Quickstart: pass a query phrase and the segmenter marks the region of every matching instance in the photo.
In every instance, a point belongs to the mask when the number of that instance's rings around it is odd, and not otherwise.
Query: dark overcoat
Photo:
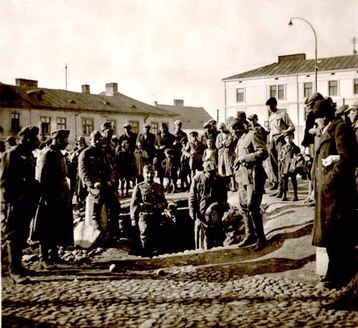
[[[314,167],[315,171],[315,197],[316,201],[314,227],[313,232],[313,246],[327,247],[347,245],[351,245],[356,242],[358,233],[357,228],[357,218],[355,206],[356,192],[354,174],[357,161],[357,147],[355,138],[350,127],[339,118],[335,118],[323,133],[317,148]],[[340,155],[340,160],[325,168],[322,164],[322,159],[326,159],[330,155]]]
[[[56,147],[52,146],[42,152],[38,159],[36,170],[36,175],[40,183],[41,193],[41,199],[37,210],[35,223],[32,239],[40,241],[40,243],[52,245],[62,245],[64,246],[73,245],[73,221],[71,195],[67,178],[67,164],[65,158],[60,149]]]

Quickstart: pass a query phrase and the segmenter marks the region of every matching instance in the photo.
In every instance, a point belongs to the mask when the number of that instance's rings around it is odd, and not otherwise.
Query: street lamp
[[[317,37],[316,32],[311,23],[305,19],[300,17],[291,17],[289,22],[288,25],[290,26],[294,25],[293,24],[292,20],[296,19],[301,20],[307,23],[311,28],[314,34],[315,40],[315,87],[314,92],[317,92],[317,73],[318,69],[317,64]]]

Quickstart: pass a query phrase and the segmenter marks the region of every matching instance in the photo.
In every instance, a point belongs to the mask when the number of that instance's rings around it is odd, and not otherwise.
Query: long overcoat
[[[40,241],[40,243],[52,245],[62,245],[64,246],[73,245],[73,221],[71,195],[67,178],[67,164],[65,158],[60,149],[56,147],[52,146],[42,153],[38,159],[36,170],[36,176],[40,183],[41,195],[41,199],[37,211],[33,230],[32,239]]]
[[[340,119],[334,119],[323,133],[317,148],[314,167],[315,171],[315,197],[316,201],[314,227],[313,232],[313,246],[328,247],[354,244],[357,240],[357,215],[355,207],[356,192],[354,174],[355,169],[357,162],[357,147],[355,138],[349,126]],[[322,159],[326,159],[330,155],[340,155],[340,160],[325,168],[322,164]]]

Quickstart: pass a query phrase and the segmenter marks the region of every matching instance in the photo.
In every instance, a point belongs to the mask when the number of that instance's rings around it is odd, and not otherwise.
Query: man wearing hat
[[[138,135],[136,144],[141,143],[142,147],[142,149],[146,151],[149,157],[148,162],[152,163],[153,159],[155,155],[155,146],[154,148],[155,138],[156,138],[154,134],[150,132],[151,126],[152,125],[148,122],[143,125],[143,132]]]
[[[45,269],[49,268],[54,264],[61,263],[57,250],[57,246],[71,246],[74,244],[73,231],[72,199],[67,177],[68,173],[66,159],[63,152],[68,145],[69,130],[54,130],[51,135],[52,142],[49,148],[45,149],[41,154],[38,159],[36,170],[36,176],[40,183],[41,193],[41,197],[37,211],[34,226],[29,239],[40,242],[40,266]]]
[[[160,128],[160,132],[156,135],[155,143],[156,155],[156,159],[155,157],[154,161],[156,164],[156,168],[158,176],[159,177],[161,186],[164,187],[163,183],[164,179],[164,169],[161,165],[162,162],[165,158],[164,150],[168,148],[173,150],[174,146],[175,136],[169,132],[168,127],[166,123],[162,123]]]
[[[217,124],[216,120],[212,119],[208,120],[210,121],[204,123],[203,128],[204,128],[204,132],[202,136],[201,135],[201,140],[204,145],[206,145],[206,141],[210,138],[213,139],[214,143],[215,144],[217,136],[220,132],[217,129],[216,123]]]
[[[154,181],[155,171],[154,164],[144,165],[143,172],[144,181],[135,186],[133,192],[130,205],[130,216],[132,225],[136,230],[139,236],[142,254],[150,256],[159,249],[157,243],[160,238],[157,234],[162,213],[167,206],[167,202],[164,195],[164,190],[162,186]]]
[[[16,138],[13,136],[8,136],[5,140],[5,145],[6,149],[10,149],[12,147],[16,146],[17,142],[16,144]]]
[[[190,135],[190,137],[189,142],[188,142],[186,151],[190,154],[189,163],[189,165],[191,173],[191,180],[197,172],[198,171],[202,171],[203,167],[203,161],[202,159],[205,148],[206,147],[199,138],[198,132],[196,131],[191,131],[189,135]]]
[[[133,154],[135,150],[137,138],[137,134],[131,131],[132,126],[131,125],[130,123],[125,123],[123,126],[123,127],[125,131],[119,138],[119,145],[122,145],[123,140],[127,140],[129,143],[131,153]]]
[[[36,149],[40,143],[38,138],[39,128],[34,126],[27,126],[18,133],[20,139],[19,144],[6,151],[3,156],[1,175],[0,181],[1,185],[2,199],[4,203],[5,223],[5,229],[3,237],[6,242],[9,260],[9,271],[10,276],[15,283],[24,283],[29,280],[26,276],[28,272],[22,265],[22,252],[25,247],[29,232],[30,222],[35,210],[38,199],[39,186],[35,178],[35,167],[36,163],[32,151]]]
[[[264,129],[258,122],[258,118],[257,114],[250,114],[247,118],[247,120],[251,123],[251,127],[257,131],[262,137],[264,141],[265,145],[267,142],[267,137],[269,133],[269,132]]]
[[[277,108],[277,101],[275,97],[271,97],[267,100],[266,105],[270,107],[269,126],[270,133],[269,136],[269,144],[268,148],[269,154],[270,179],[273,184],[271,190],[279,189],[276,195],[282,197],[282,190],[281,186],[282,180],[279,174],[279,164],[278,157],[282,147],[285,143],[284,137],[286,132],[291,131],[295,131],[294,125],[288,114],[284,111]]]
[[[108,155],[104,150],[102,146],[103,140],[102,134],[95,129],[90,136],[90,146],[80,153],[78,162],[79,176],[86,187],[88,192],[86,200],[86,223],[92,225],[101,230],[104,241],[108,241],[108,239],[118,237],[118,225],[120,206],[118,192],[118,181],[116,172],[112,168]],[[107,217],[101,217],[102,209],[105,204],[108,212]]]

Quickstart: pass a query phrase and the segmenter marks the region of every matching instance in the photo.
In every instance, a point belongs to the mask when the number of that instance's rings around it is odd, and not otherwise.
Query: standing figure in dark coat
[[[158,251],[158,242],[161,237],[157,235],[160,227],[161,217],[164,210],[167,206],[167,202],[164,195],[164,191],[161,185],[155,182],[154,183],[155,170],[154,165],[150,164],[144,167],[143,171],[144,181],[136,185],[133,191],[130,206],[130,215],[132,226],[136,231],[138,233],[142,250],[142,254],[150,256],[153,255],[153,252]]]
[[[173,145],[174,167],[176,171],[177,172],[174,172],[173,178],[177,179],[180,168],[181,152],[182,148],[181,141],[184,138],[188,138],[187,134],[182,130],[182,123],[179,119],[174,122],[174,132],[173,134],[175,138]],[[174,190],[175,192],[178,188],[177,184],[173,180],[174,186]]]
[[[128,140],[123,140],[121,144],[121,150],[117,153],[116,158],[116,165],[118,169],[119,177],[119,188],[121,191],[121,197],[129,197],[130,182],[134,179],[135,175],[135,158],[134,153],[131,152],[130,145]]]
[[[204,171],[199,173],[194,176],[191,185],[189,196],[189,213],[194,222],[194,229],[195,249],[207,249],[218,246],[222,246],[225,237],[221,220],[225,211],[229,210],[229,206],[227,202],[227,192],[225,180],[224,178],[217,174],[215,162],[209,160],[203,163]]]
[[[250,130],[248,121],[236,123],[233,127],[236,134],[241,136],[236,146],[236,161],[235,159],[236,178],[239,185],[239,202],[242,209],[245,213],[244,219],[245,231],[245,239],[237,246],[242,247],[256,243],[255,251],[258,251],[265,247],[267,243],[263,227],[263,221],[260,207],[264,191],[264,186],[267,176],[263,167],[262,163],[268,156],[266,145],[263,140],[262,135],[255,130]]]
[[[57,250],[57,246],[71,246],[74,244],[73,231],[72,199],[67,176],[67,165],[65,157],[62,152],[68,145],[69,130],[57,130],[52,132],[52,143],[50,147],[42,152],[38,159],[36,171],[36,175],[40,183],[41,199],[37,211],[34,231],[31,237],[34,240],[38,240],[40,244],[40,265],[44,268],[48,268],[50,264],[60,263]]]
[[[157,174],[159,178],[161,186],[164,187],[163,183],[164,181],[164,177],[165,171],[161,164],[162,162],[165,158],[165,152],[164,154],[165,149],[173,149],[174,145],[175,137],[173,134],[169,133],[167,124],[163,123],[161,125],[160,131],[156,136],[155,143],[156,153],[156,157],[153,163],[156,165]]]
[[[37,204],[39,187],[38,183],[35,179],[35,160],[32,151],[36,149],[40,143],[38,137],[39,129],[33,126],[29,126],[22,129],[19,133],[20,141],[18,145],[13,147],[4,153],[3,158],[1,174],[1,184],[2,200],[4,203],[5,225],[5,229],[3,237],[6,241],[10,265],[10,277],[17,283],[22,283],[26,281],[26,271],[22,264],[22,252],[29,234],[29,226]]]
[[[151,127],[151,123],[145,123],[144,126],[144,132],[139,134],[137,138],[137,145],[139,141],[142,145],[143,150],[147,152],[148,156],[149,156],[148,163],[153,163],[153,160],[155,156],[155,145],[154,147],[156,137],[155,134],[151,133],[150,131]]]
[[[298,190],[297,181],[296,177],[297,173],[295,169],[295,159],[300,152],[300,148],[293,142],[294,136],[294,132],[287,132],[285,138],[286,144],[282,148],[279,157],[280,166],[281,170],[280,174],[282,175],[283,183],[283,190],[282,201],[287,201],[288,183],[289,178],[291,178],[292,186],[293,186],[294,196],[293,200],[296,201],[298,200]]]
[[[316,102],[315,109],[317,117],[323,117],[325,126],[316,153],[314,165],[315,173],[314,177],[316,202],[313,235],[313,245],[326,248],[329,262],[327,272],[323,281],[326,286],[332,288],[338,288],[344,286],[356,271],[357,267],[354,258],[354,247],[357,243],[357,231],[356,192],[354,175],[357,164],[357,144],[351,128],[340,118],[334,117],[335,105],[330,98]]]
[[[123,126],[123,127],[125,131],[119,138],[119,145],[121,145],[124,140],[127,140],[129,144],[129,148],[132,154],[134,153],[136,145],[138,135],[130,130],[132,127],[130,123],[125,123]]]
[[[108,155],[102,147],[102,136],[99,131],[95,130],[90,134],[90,146],[81,153],[79,159],[79,175],[83,183],[86,187],[88,191],[88,195],[86,199],[86,223],[101,229],[103,240],[108,241],[110,237],[114,238],[118,237],[119,230],[118,223],[120,210],[121,206],[119,200],[117,185],[117,174],[113,171]],[[106,206],[106,211],[107,217],[101,217],[103,206]]]
[[[193,179],[194,175],[199,171],[203,171],[203,159],[202,159],[205,148],[205,145],[199,140],[198,133],[197,131],[193,131],[191,132],[190,133],[190,138],[189,142],[187,146],[187,150],[190,154],[189,165],[191,172],[191,179]]]

